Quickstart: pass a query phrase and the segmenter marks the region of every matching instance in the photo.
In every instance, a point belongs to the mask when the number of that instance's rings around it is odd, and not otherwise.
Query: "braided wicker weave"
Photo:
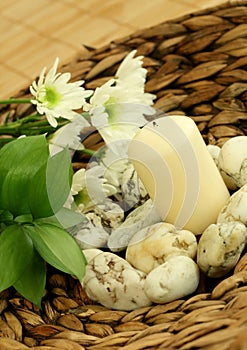
[[[155,305],[130,312],[109,310],[90,301],[79,283],[73,278],[49,268],[46,290],[41,311],[10,288],[0,294],[0,350],[30,349],[41,350],[84,350],[121,349],[125,350],[152,349],[202,349],[206,350],[247,349],[247,255],[245,254],[231,273],[224,279],[213,281],[203,280],[196,293],[192,296],[163,305]],[[185,114],[193,118],[207,143],[222,145],[230,137],[247,134],[247,115],[246,111],[247,91],[247,1],[229,1],[223,5],[188,15],[135,33],[99,49],[87,48],[89,54],[77,57],[61,69],[71,72],[73,79],[85,79],[86,88],[94,89],[113,76],[120,62],[130,50],[137,49],[138,54],[144,56],[144,65],[148,71],[146,90],[157,95],[155,107],[169,114]],[[29,112],[24,105],[12,106],[7,110],[10,118],[14,119]],[[92,134],[86,142],[88,148],[99,147],[101,140],[99,136]],[[86,159],[80,159],[81,164],[74,164],[75,167],[82,166]],[[19,93],[23,97],[28,94],[28,90]]]

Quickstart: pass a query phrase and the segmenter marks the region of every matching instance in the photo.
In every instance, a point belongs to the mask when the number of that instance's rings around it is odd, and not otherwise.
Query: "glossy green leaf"
[[[48,217],[54,214],[49,199],[47,192],[47,187],[46,185],[47,181],[46,177],[47,161],[33,176],[30,182],[27,194],[27,198],[29,209],[34,219],[42,217]]]
[[[12,225],[7,227],[0,235],[0,291],[1,291],[13,285],[20,277],[24,273],[25,269],[31,260],[33,253],[33,245],[32,241],[28,235],[24,231],[22,225]]]
[[[31,213],[34,218],[48,217],[53,215],[59,211],[65,202],[70,191],[72,174],[70,156],[67,148],[50,158],[49,154],[48,145],[45,136],[32,136],[19,139],[8,144],[1,149],[0,154],[1,173],[0,174],[0,209],[7,210],[15,216],[20,216]]]
[[[71,227],[79,224],[85,222],[89,221],[88,220],[85,215],[82,214],[66,208],[61,208],[61,209],[56,215],[57,220],[58,220],[64,229],[67,229]]]
[[[36,173],[46,162],[49,154],[48,145],[45,136],[40,136],[24,137],[11,142],[3,147],[0,151],[0,162],[1,166],[0,179],[0,207],[11,212],[15,216],[17,216],[30,213],[29,203],[27,199],[27,193],[29,192],[30,180]]]
[[[46,174],[47,184],[47,190],[50,202],[54,213],[57,213],[62,207],[67,199],[70,192],[72,180],[72,171],[71,160],[70,155],[68,149],[65,149],[60,152],[56,154],[48,160],[47,170]]]
[[[19,280],[14,283],[14,286],[17,291],[27,299],[35,304],[40,308],[41,306],[41,301],[44,291],[46,280],[46,267],[44,259],[41,257],[35,249],[33,249],[33,254],[31,259],[29,263],[26,267],[24,272],[19,279]]]
[[[17,223],[29,223],[33,221],[33,218],[31,214],[25,214],[23,215],[22,215],[15,217],[14,221]]]
[[[84,256],[79,246],[76,242],[73,237],[69,235],[66,231],[57,226],[45,223],[37,223],[33,226],[28,228],[28,232],[33,242],[36,249],[46,262],[64,272],[73,275],[77,276],[81,281],[85,273],[85,269],[86,261]]]
[[[13,215],[7,210],[0,210],[0,222],[3,222],[7,223],[13,221]]]
[[[68,150],[66,149],[50,157],[49,156],[47,163],[35,174],[31,180],[28,195],[31,212],[34,218],[50,217],[61,209],[68,197],[71,185],[71,161]]]

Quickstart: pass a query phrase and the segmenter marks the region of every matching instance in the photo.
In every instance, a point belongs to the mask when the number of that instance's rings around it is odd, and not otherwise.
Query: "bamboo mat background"
[[[0,0],[0,29],[1,39],[0,62],[0,99],[7,98],[14,95],[21,89],[27,86],[37,77],[44,66],[50,67],[57,55],[62,63],[66,63],[76,54],[84,51],[83,44],[94,47],[99,47],[113,40],[130,34],[139,29],[143,29],[170,19],[205,8],[218,5],[225,0],[154,0],[150,1],[136,0],[23,0]]]

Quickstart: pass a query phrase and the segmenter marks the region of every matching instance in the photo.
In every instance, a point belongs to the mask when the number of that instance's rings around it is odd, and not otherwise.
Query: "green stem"
[[[23,134],[30,135],[31,135],[39,133],[54,132],[54,128],[50,126],[47,120],[43,120],[41,119],[41,115],[37,113],[35,113],[16,120],[10,123],[6,123],[2,125],[0,125],[0,135],[10,135],[18,137],[19,136]]]
[[[41,123],[41,126],[40,123],[41,121],[36,117],[32,116],[30,119],[30,116],[15,121],[11,123],[0,125],[0,135],[9,135],[18,137],[19,136],[24,134],[25,135],[29,135],[33,134],[50,132],[54,131],[54,128],[52,127],[46,122],[46,124]]]
[[[19,123],[23,124],[27,122],[39,121],[41,117],[41,115],[37,113],[36,113],[20,118],[13,122],[11,123]]]
[[[26,102],[26,104],[31,102],[31,99],[23,99],[9,98],[11,99],[1,100],[0,99],[0,104],[11,104],[15,103],[20,104],[25,104]]]
[[[7,125],[0,125],[0,135],[7,135],[18,136],[19,125],[12,124],[14,125],[9,124]]]
[[[41,129],[37,127],[38,128],[25,129],[21,129],[21,134],[28,136],[37,135],[48,133],[52,133],[54,130],[54,128],[48,126],[46,127],[42,127],[42,129]]]
[[[88,149],[84,149],[79,152],[87,154],[91,156],[95,155],[96,151],[95,151]]]

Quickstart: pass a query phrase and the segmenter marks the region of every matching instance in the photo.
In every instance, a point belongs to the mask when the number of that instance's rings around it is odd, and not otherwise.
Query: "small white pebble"
[[[161,219],[152,200],[149,199],[145,202],[139,206],[130,213],[122,224],[111,232],[108,242],[108,246],[111,251],[116,252],[124,250],[128,246],[129,242],[136,232],[140,231],[143,228],[153,224],[159,222]]]
[[[200,277],[199,269],[196,263],[190,258],[186,256],[172,256],[167,259],[167,261],[153,270],[148,274],[144,285],[144,289],[147,295],[153,302],[164,304],[191,294],[197,289],[199,283]]]
[[[99,217],[95,216],[90,219],[87,217],[88,220],[84,222],[81,224],[75,226],[69,230],[70,233],[75,239],[79,245],[81,249],[101,248],[106,246],[109,237],[109,233],[102,227],[101,223],[97,221],[95,223],[95,217],[96,219]]]
[[[99,249],[93,248],[91,249],[86,249],[82,250],[83,253],[86,259],[87,263],[89,263],[91,259],[92,259],[97,255],[101,253],[103,253],[103,251]]]
[[[126,252],[126,260],[134,267],[146,273],[148,273],[156,267],[164,263],[169,256],[174,255],[185,255],[194,258],[197,250],[197,241],[194,234],[187,230],[177,230],[175,226],[168,223],[160,222],[145,228],[135,234],[128,245]]]
[[[203,233],[199,241],[197,256],[197,263],[200,268],[207,276],[215,278],[222,277],[232,269],[236,264],[245,246],[247,238],[247,230],[244,224],[237,222],[231,222],[227,223],[211,224]]]
[[[239,188],[247,183],[247,136],[236,136],[226,141],[222,147],[219,154],[218,161],[218,165],[223,178],[228,188],[232,190]]]
[[[219,146],[215,145],[213,145],[209,144],[208,146],[207,144],[207,148],[217,167],[218,167],[218,160],[221,148]]]
[[[152,303],[144,291],[144,285],[146,274],[133,268],[126,260],[112,253],[105,252],[95,256],[94,258],[90,260],[86,268],[86,273],[84,279],[84,287],[87,294],[91,299],[111,309],[126,310],[133,310],[141,307],[148,306]]]
[[[231,196],[228,200],[226,204],[221,210],[218,215],[217,222],[218,223],[222,223],[235,221],[239,221],[243,223],[243,224],[247,226],[247,184],[246,184],[233,194]]]

